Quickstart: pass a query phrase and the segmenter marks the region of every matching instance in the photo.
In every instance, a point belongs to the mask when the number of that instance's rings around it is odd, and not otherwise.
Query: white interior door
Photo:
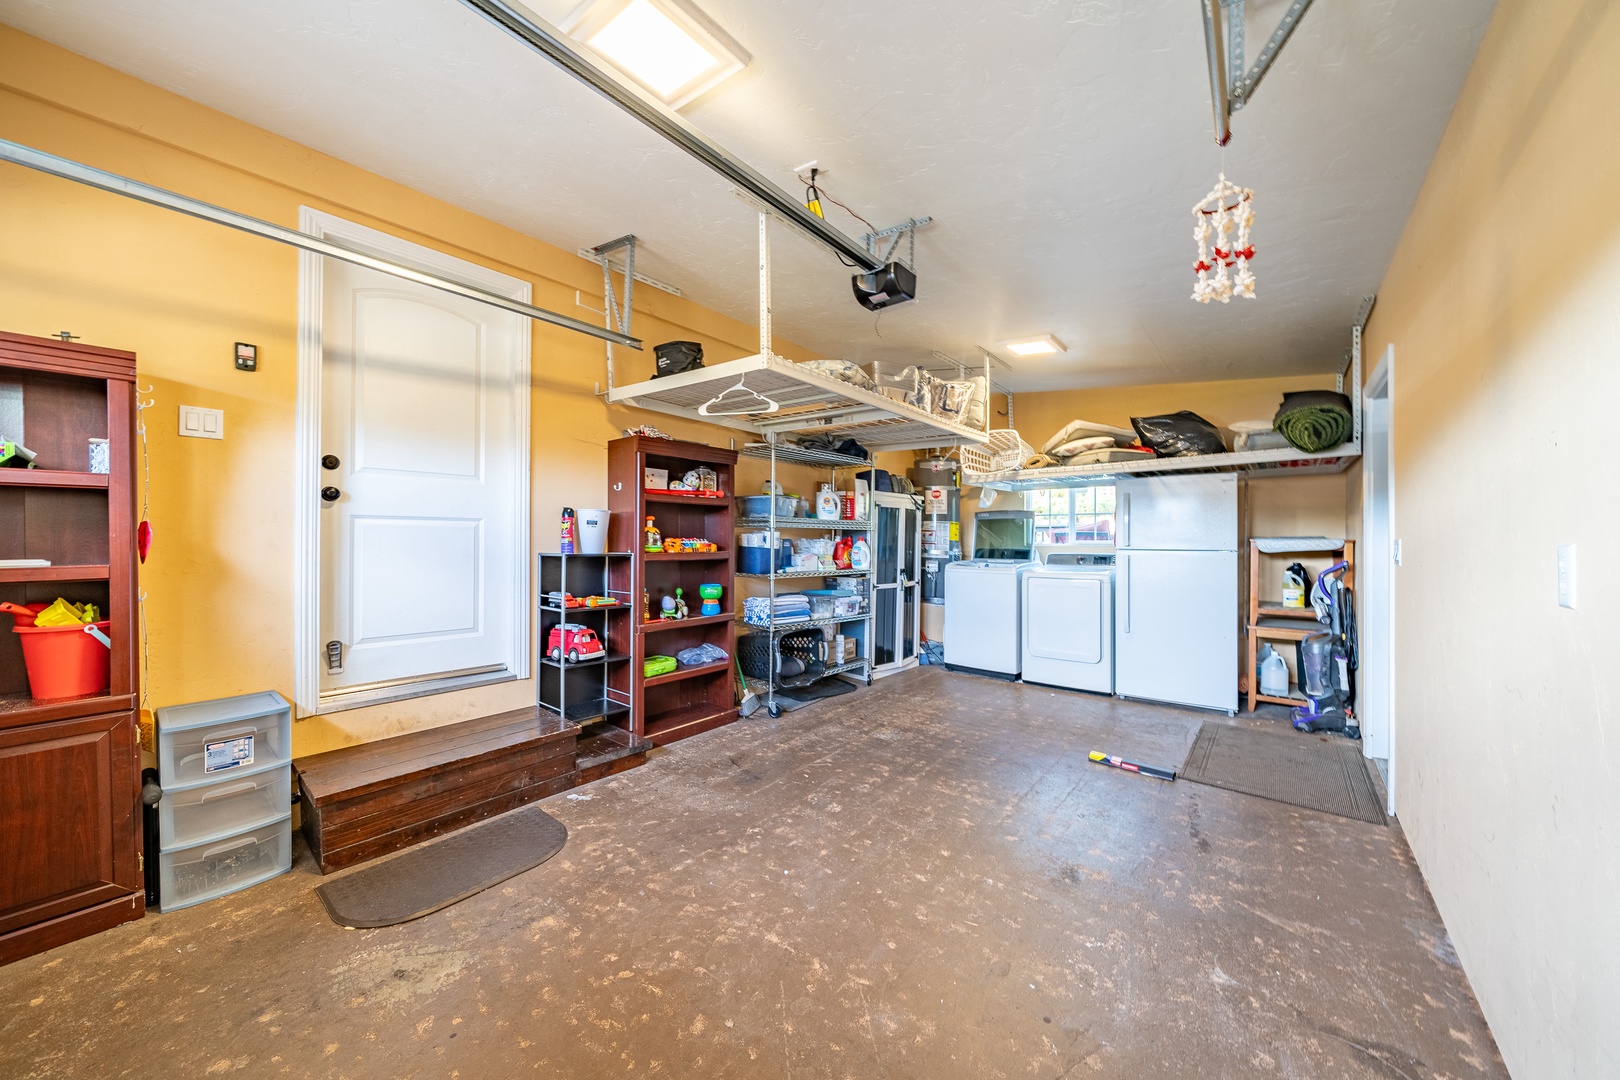
[[[381,688],[438,682],[450,690],[458,677],[520,674],[527,633],[527,321],[518,315],[344,262],[322,260],[321,275],[319,590],[319,684],[322,701]]]

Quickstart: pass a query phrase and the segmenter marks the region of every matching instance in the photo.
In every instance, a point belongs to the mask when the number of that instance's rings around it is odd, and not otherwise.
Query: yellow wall
[[[13,166],[0,166],[0,328],[43,336],[66,328],[89,343],[136,351],[141,384],[156,403],[145,415],[150,436],[150,512],[156,541],[141,576],[152,660],[145,683],[151,707],[272,688],[291,699],[293,672],[293,443],[296,377],[297,255],[293,249]],[[324,210],[532,282],[534,304],[589,320],[593,314],[576,307],[576,288],[600,311],[601,269],[583,259],[11,30],[0,26],[0,136],[295,228],[301,204]],[[603,345],[594,339],[535,324],[532,343],[533,539],[535,548],[555,549],[561,506],[604,506],[607,440],[648,421],[677,436],[727,446],[730,430],[603,405],[593,387],[605,377]],[[536,691],[532,680],[310,718],[295,724],[294,751],[301,754],[533,703]],[[638,288],[635,331],[650,343],[682,337],[702,341],[711,363],[757,352],[756,330],[661,291]],[[182,403],[225,410],[227,439],[221,442],[177,438],[177,406]],[[618,377],[631,382],[651,374],[651,358],[619,349]],[[236,340],[260,345],[260,372],[238,373],[231,358]],[[738,484],[758,491],[764,468],[749,462]],[[783,354],[804,359],[803,350],[778,342]]]
[[[1395,533],[1403,540],[1403,565],[1396,569],[1396,780],[1399,817],[1504,1057],[1516,1077],[1620,1076],[1620,735],[1615,676],[1620,639],[1620,579],[1613,542],[1620,533],[1620,457],[1615,453],[1620,377],[1620,141],[1620,4],[1598,0],[1501,0],[1383,283],[1367,332],[1369,358],[1394,348]],[[1556,545],[1578,544],[1578,610],[1556,603]]]
[[[1218,427],[1230,446],[1232,434],[1224,428],[1237,420],[1272,419],[1285,391],[1334,388],[1334,376],[1318,374],[1295,377],[1145,385],[1014,394],[1013,425],[1036,450],[1072,419],[1085,419],[1130,430],[1130,418],[1191,409]],[[1350,327],[1345,330],[1348,348]]]

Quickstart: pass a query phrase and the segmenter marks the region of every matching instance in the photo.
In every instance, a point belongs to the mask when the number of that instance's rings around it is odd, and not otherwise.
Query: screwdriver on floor
[[[1174,782],[1176,775],[1176,770],[1130,762],[1120,757],[1093,751],[1088,755],[1091,761],[1134,772]]]

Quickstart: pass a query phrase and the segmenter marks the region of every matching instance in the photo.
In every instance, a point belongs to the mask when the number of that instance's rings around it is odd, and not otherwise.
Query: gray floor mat
[[[1306,733],[1275,733],[1204,721],[1180,775],[1182,779],[1380,825],[1388,825],[1383,808],[1361,752],[1361,743],[1338,736]]]
[[[409,850],[382,863],[360,869],[319,885],[316,891],[333,920],[344,927],[373,928],[409,921],[460,901],[543,863],[563,847],[567,836],[566,826],[536,806],[528,806],[461,830],[436,841]]]

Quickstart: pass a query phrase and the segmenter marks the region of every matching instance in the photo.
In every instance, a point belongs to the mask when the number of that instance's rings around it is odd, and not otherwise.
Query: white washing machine
[[[1021,674],[1025,682],[1110,694],[1114,692],[1113,621],[1114,555],[1052,554],[1045,564],[1026,569],[1021,576],[1022,607]]]
[[[1018,678],[1021,662],[1021,576],[1027,570],[1040,564],[1021,560],[972,559],[948,563],[943,572],[945,618],[944,657],[947,668],[1010,679]]]

